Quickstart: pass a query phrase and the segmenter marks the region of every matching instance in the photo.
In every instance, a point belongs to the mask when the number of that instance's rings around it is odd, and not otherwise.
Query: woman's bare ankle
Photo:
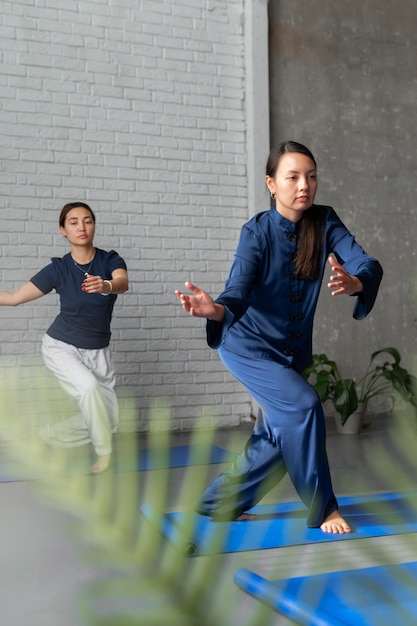
[[[111,454],[107,454],[103,455],[98,455],[95,463],[89,468],[91,473],[96,474],[102,473],[103,472],[107,470],[110,464],[111,458]]]
[[[243,512],[237,517],[235,521],[250,521],[255,519],[256,517],[256,515]]]

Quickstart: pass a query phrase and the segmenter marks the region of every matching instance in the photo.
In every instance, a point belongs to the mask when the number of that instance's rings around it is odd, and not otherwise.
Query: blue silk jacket
[[[311,362],[313,321],[328,256],[331,252],[350,274],[358,277],[363,285],[363,292],[357,294],[352,317],[361,320],[372,310],[383,273],[379,262],[365,253],[331,207],[321,206],[324,216],[324,238],[317,280],[303,280],[296,277],[294,261],[297,245],[297,233],[299,225],[284,218],[274,208],[257,214],[243,226],[229,277],[225,284],[225,289],[215,301],[225,306],[226,316],[223,323],[207,321],[207,342],[213,348],[223,347],[241,356],[257,359],[272,359],[302,372]]]

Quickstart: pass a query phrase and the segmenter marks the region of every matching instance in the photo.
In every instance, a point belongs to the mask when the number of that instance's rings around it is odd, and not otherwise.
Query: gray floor
[[[86,584],[106,575],[108,566],[85,559],[86,543],[74,529],[80,527],[74,515],[48,504],[35,481],[0,482],[1,514],[0,623],[6,626],[85,626],[79,611],[80,596]],[[411,424],[411,418],[394,419],[390,416],[379,416],[372,428],[357,436],[344,436],[337,434],[332,421],[328,419],[328,452],[336,495],[415,488],[415,430],[404,429],[404,424]],[[219,567],[230,576],[239,567],[247,567],[266,577],[277,578],[370,566],[392,562],[405,562],[417,558],[417,541],[413,534],[369,540],[360,540],[222,555]],[[225,621],[217,626],[249,625],[254,626],[284,625],[291,623],[274,611],[265,609],[260,623],[259,616],[251,622],[251,615],[257,602],[232,584],[227,597],[223,597]],[[238,450],[246,438],[250,428],[249,424],[238,430],[217,432],[217,444]],[[174,469],[169,472],[167,492],[171,501],[177,505],[180,501],[184,469]],[[266,501],[297,499],[291,484],[285,479],[280,487],[268,494]],[[140,472],[139,499],[147,499],[147,489],[152,472]],[[172,443],[186,443],[190,437],[186,434],[175,433]],[[217,475],[224,465],[211,465],[207,478]],[[7,447],[0,448],[0,459],[7,455]],[[194,468],[196,480],[201,468]],[[122,437],[117,444],[122,451]],[[165,620],[161,626],[170,626]]]

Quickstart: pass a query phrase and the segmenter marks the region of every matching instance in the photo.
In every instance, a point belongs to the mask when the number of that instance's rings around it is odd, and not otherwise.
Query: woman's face
[[[275,194],[276,206],[276,210],[284,217],[293,222],[300,221],[304,211],[311,207],[314,201],[318,185],[316,167],[311,159],[306,154],[298,153],[284,153],[280,158],[276,172],[275,177],[266,176],[266,183],[271,194]]]
[[[95,230],[95,226],[93,218],[90,212],[85,207],[75,207],[68,212],[66,216],[64,226],[60,228],[61,232],[68,240],[71,245],[85,246],[92,245]]]

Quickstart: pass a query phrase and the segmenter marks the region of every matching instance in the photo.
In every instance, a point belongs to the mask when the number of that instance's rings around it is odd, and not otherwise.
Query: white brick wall
[[[186,317],[173,293],[188,278],[217,295],[226,279],[241,225],[254,211],[247,206],[247,160],[245,102],[244,0],[47,0],[1,0],[0,23],[0,152],[1,156],[0,205],[0,289],[12,289],[26,280],[54,256],[60,256],[68,250],[58,230],[58,213],[65,202],[79,199],[89,202],[97,215],[96,245],[118,250],[128,262],[131,290],[119,299],[114,312],[112,347],[122,399],[127,394],[135,399],[136,419],[124,415],[124,429],[148,428],[151,404],[162,399],[172,407],[173,428],[184,429],[196,424],[202,426],[215,415],[222,424],[234,425],[251,411],[249,398],[220,364],[217,354],[206,346],[204,322]],[[51,294],[37,302],[0,310],[0,351],[3,365],[29,365],[40,361],[40,336],[57,312],[57,297]]]

